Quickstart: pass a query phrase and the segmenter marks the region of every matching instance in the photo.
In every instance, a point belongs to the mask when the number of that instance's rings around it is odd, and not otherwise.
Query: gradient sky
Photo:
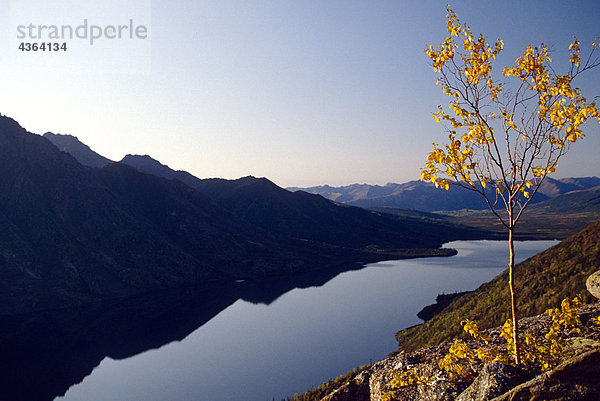
[[[41,135],[47,131],[74,135],[102,155],[118,161],[127,153],[150,155],[173,168],[186,170],[201,178],[213,177],[234,178],[247,175],[266,176],[281,186],[340,185],[361,182],[380,184],[417,179],[432,141],[443,142],[447,134],[430,116],[439,104],[447,104],[423,51],[426,45],[439,43],[445,36],[445,1],[322,0],[222,1],[122,1],[110,11],[111,18],[149,20],[149,39],[136,50],[109,57],[101,45],[88,49],[84,59],[55,55],[17,53],[15,33],[11,28],[19,1],[0,0],[0,113],[14,118],[30,131]],[[505,48],[500,63],[511,63],[528,44],[547,43],[555,60],[566,60],[568,45],[576,35],[585,50],[600,32],[600,1],[454,1],[450,5],[474,32],[505,40]],[[586,126],[587,138],[573,147],[559,166],[557,177],[600,175],[600,130],[596,122]],[[114,7],[110,2],[49,1],[55,11],[32,16],[32,20],[50,24],[95,17],[97,12],[84,7]],[[589,98],[600,94],[600,68],[577,82]]]

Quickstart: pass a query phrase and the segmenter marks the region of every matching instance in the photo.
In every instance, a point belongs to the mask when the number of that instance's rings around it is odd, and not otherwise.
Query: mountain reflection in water
[[[282,295],[295,288],[321,286],[339,274],[342,270],[321,270],[292,277],[277,277],[254,282],[247,282],[195,287],[159,292],[136,297],[86,305],[80,307],[12,316],[0,316],[0,400],[38,401],[51,400],[66,393],[71,386],[81,382],[106,357],[113,359],[124,359],[175,341],[180,341],[210,320],[239,299],[254,303],[270,304]],[[357,265],[347,270],[359,269],[365,266]]]

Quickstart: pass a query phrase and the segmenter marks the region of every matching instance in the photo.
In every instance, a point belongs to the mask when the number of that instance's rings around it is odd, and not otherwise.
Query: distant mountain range
[[[389,183],[384,186],[363,184],[356,184],[338,187],[332,187],[328,185],[304,188],[292,187],[287,190],[294,191],[300,190],[320,195],[334,201],[365,208],[390,207],[418,210],[427,212],[469,209],[476,210],[487,209],[487,206],[480,195],[457,186],[453,186],[447,191],[437,189],[432,183],[417,181],[411,181],[403,184]],[[542,202],[569,192],[587,189],[600,185],[600,178],[596,177],[567,178],[557,180],[547,177],[532,202]]]
[[[295,273],[385,259],[445,253],[436,250],[443,242],[460,238],[476,238],[486,235],[483,231],[411,216],[393,216],[337,204],[320,196],[301,192],[292,193],[263,178],[248,177],[237,180],[201,180],[185,172],[174,171],[148,157],[129,156],[120,162],[113,162],[98,155],[74,137],[47,133],[43,137],[26,132],[15,120],[0,115],[0,307],[0,314],[71,305],[92,300],[118,297],[158,289],[218,281],[229,281]]]
[[[334,187],[327,185],[311,187],[288,187],[288,193],[300,191],[318,195],[336,202],[364,208],[391,207],[429,212],[467,209],[482,210],[488,208],[479,195],[453,185],[448,191],[439,190],[431,183],[419,181],[411,181],[402,184],[390,183],[384,185],[354,184],[346,186]],[[200,179],[184,171],[176,171],[162,164],[148,155],[141,156],[128,154],[120,162],[131,166],[141,171],[165,178],[176,179],[195,189],[199,189],[213,199],[222,198],[226,192],[236,187],[237,191],[253,182],[253,177],[248,177],[238,180],[208,179]],[[541,186],[533,201],[537,203],[571,192],[592,188],[600,185],[600,177],[586,177],[555,179],[548,177]],[[71,154],[82,164],[92,167],[101,167],[110,163],[110,160],[98,154],[82,143],[75,136],[53,134],[48,132],[44,136],[62,150]],[[271,190],[276,185],[271,183]]]
[[[543,202],[532,205],[531,212],[540,215],[551,213],[564,215],[576,213],[591,212],[600,213],[600,186],[596,186],[591,188],[579,190],[571,191]]]

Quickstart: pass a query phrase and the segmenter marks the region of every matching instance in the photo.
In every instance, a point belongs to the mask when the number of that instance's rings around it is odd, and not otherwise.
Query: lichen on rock
[[[599,270],[589,276],[586,282],[586,287],[587,289],[595,298],[600,299],[600,270]]]

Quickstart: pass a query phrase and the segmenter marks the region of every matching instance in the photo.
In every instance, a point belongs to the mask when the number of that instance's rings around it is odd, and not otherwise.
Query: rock
[[[364,371],[359,374],[352,380],[321,400],[324,401],[370,401],[370,392],[369,379],[370,375],[368,371]]]
[[[456,401],[487,401],[501,395],[523,381],[524,376],[524,372],[517,368],[497,362],[486,364],[472,384],[456,398]]]
[[[427,401],[453,401],[471,383],[464,381],[448,381],[446,375],[440,374],[438,363],[439,359],[447,352],[447,345],[423,349],[408,353],[401,353],[384,361],[379,362],[373,365],[369,382],[370,388],[370,401],[380,401],[384,399],[386,394],[394,390],[394,400]],[[404,387],[397,389],[392,389],[390,380],[392,370],[400,371],[405,369],[413,370],[417,375],[427,378],[429,382]]]
[[[516,401],[535,400],[574,401],[598,401],[600,392],[600,352],[600,347],[565,361],[549,372],[540,375],[529,381],[518,386],[499,397],[493,399],[493,401]]]
[[[586,282],[586,286],[588,291],[595,297],[599,299],[600,299],[600,270],[589,276]]]

